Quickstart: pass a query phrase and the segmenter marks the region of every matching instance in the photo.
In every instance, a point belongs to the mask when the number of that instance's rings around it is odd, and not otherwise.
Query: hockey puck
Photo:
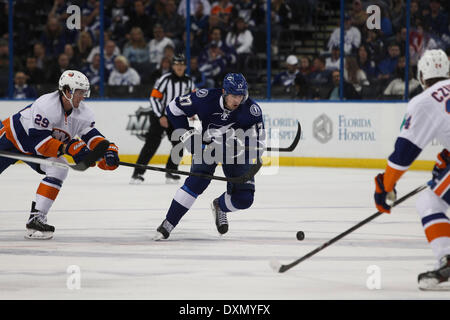
[[[298,231],[296,235],[297,239],[298,240],[300,241],[304,239],[305,237],[305,235],[303,231]]]

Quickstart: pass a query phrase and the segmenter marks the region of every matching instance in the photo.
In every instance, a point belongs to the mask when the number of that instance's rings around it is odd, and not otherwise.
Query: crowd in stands
[[[369,1],[353,0],[350,8],[346,11],[344,21],[344,44],[343,75],[344,79],[343,98],[352,100],[367,99],[401,99],[405,98],[406,60],[406,42],[407,38],[406,19],[406,1],[400,0]],[[332,32],[326,45],[321,54],[315,57],[302,56],[303,63],[293,65],[288,61],[295,56],[289,56],[286,61],[286,69],[284,76],[290,79],[295,78],[294,84],[290,81],[285,83],[283,91],[295,93],[289,98],[300,99],[321,99],[340,100],[339,92],[340,68],[340,29],[338,25]],[[409,39],[408,98],[412,98],[422,90],[416,78],[418,60],[426,49],[435,49],[440,48],[449,53],[450,45],[449,13],[450,3],[438,0],[411,0],[411,10]],[[375,4],[379,6],[381,15],[380,29],[368,29],[366,7]],[[275,86],[280,86],[280,82],[274,81]]]
[[[94,96],[99,87],[101,58],[99,42],[100,36],[100,9],[98,0],[48,1],[21,0],[16,2],[14,10],[14,98],[31,98],[39,94],[39,85],[48,84],[55,86],[61,73],[68,69],[79,69],[87,75],[93,87]],[[104,77],[106,86],[144,86],[150,87],[161,74],[170,70],[171,59],[176,52],[186,51],[186,0],[104,0]],[[405,74],[406,0],[376,0],[370,1],[352,0],[345,13],[344,62],[344,99],[376,98],[378,94],[389,96],[403,95]],[[257,53],[265,53],[266,11],[267,0],[191,0],[190,71],[198,87],[210,88],[218,86],[227,72],[236,70],[245,74],[252,69],[251,59]],[[298,55],[294,52],[282,60],[286,70],[272,75],[273,90],[295,99],[340,99],[336,85],[339,81],[340,57],[340,30],[337,24],[324,47],[315,55]],[[411,12],[409,41],[410,63],[409,77],[410,97],[421,90],[414,79],[417,62],[424,49],[441,48],[448,51],[450,46],[449,3],[437,0],[411,0]],[[313,14],[324,0],[271,0],[272,54],[275,59],[278,55],[278,45],[284,30],[288,30],[293,23],[309,28],[314,27]],[[8,67],[8,1],[0,0],[0,97],[7,95]],[[381,29],[367,29],[366,6],[376,4],[381,8]],[[70,4],[81,7],[81,28],[72,30],[66,28],[67,8]]]

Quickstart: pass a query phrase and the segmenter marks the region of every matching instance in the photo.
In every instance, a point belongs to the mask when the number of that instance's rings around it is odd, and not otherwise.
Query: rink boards
[[[397,103],[327,102],[258,102],[263,111],[265,128],[269,139],[268,145],[284,147],[290,145],[296,133],[296,120],[300,121],[302,128],[302,135],[299,145],[293,152],[266,155],[277,161],[265,161],[273,165],[304,166],[356,167],[367,168],[381,168],[385,166],[386,159],[393,150],[395,140],[399,132],[406,108],[406,103],[402,102]],[[122,161],[135,161],[144,142],[143,136],[149,127],[148,117],[140,113],[143,109],[149,109],[148,100],[98,100],[87,102],[96,114],[96,127],[107,137],[119,146]],[[432,142],[413,164],[412,169],[430,169],[437,154],[443,147],[436,141]],[[0,120],[22,109],[33,101],[19,100],[17,101],[0,101]],[[168,139],[164,139],[152,163],[164,163],[169,154],[170,146]],[[189,157],[185,157],[184,163],[189,163]]]

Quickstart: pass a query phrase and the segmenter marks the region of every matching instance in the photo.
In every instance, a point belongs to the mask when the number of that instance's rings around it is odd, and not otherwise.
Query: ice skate
[[[161,225],[157,228],[157,231],[153,238],[154,241],[158,241],[168,239],[170,235],[170,233],[173,229],[174,227],[169,221],[165,220],[164,220]]]
[[[171,174],[172,173],[167,173],[165,174],[166,180],[166,184],[178,184],[181,178],[179,175]]]
[[[215,222],[217,229],[220,234],[224,234],[227,233],[228,229],[228,224],[227,217],[226,213],[221,210],[219,204],[219,200],[215,199],[212,204],[211,206],[214,218],[215,218]]]
[[[138,185],[143,183],[145,179],[144,179],[143,175],[138,174],[134,174],[136,175],[133,175],[130,181],[130,184],[134,185]]]
[[[47,240],[52,238],[55,230],[54,226],[52,226],[46,223],[46,215],[42,214],[31,214],[29,219],[26,225],[27,231],[25,237],[27,239]]]
[[[449,280],[450,274],[450,254],[441,258],[439,267],[435,270],[419,274],[418,281],[419,289],[427,291],[450,291],[450,284]]]

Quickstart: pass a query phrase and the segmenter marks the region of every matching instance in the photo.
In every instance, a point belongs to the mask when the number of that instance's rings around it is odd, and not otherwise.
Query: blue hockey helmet
[[[223,84],[223,88],[225,92],[225,95],[230,94],[237,95],[241,95],[245,96],[241,103],[245,102],[247,100],[248,96],[248,86],[247,82],[245,78],[242,74],[238,73],[229,73],[224,77]]]

